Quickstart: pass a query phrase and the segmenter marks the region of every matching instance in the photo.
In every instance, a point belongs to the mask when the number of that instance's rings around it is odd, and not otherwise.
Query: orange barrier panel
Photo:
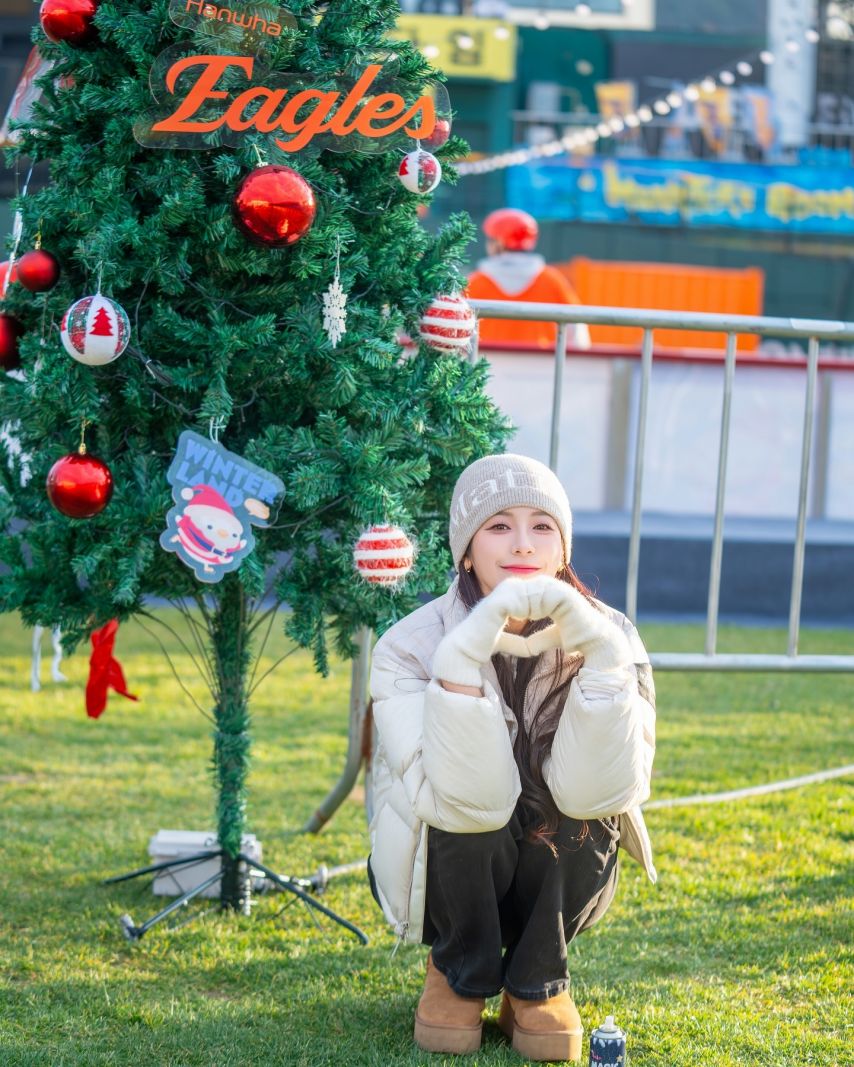
[[[686,265],[591,260],[584,257],[576,257],[568,263],[554,265],[570,279],[583,305],[753,315],[762,315],[765,273],[759,268],[714,268]],[[725,349],[726,334],[660,328],[654,333],[656,348]],[[643,334],[642,328],[593,325],[590,329],[592,343],[640,346]],[[761,340],[757,335],[738,335],[739,351],[755,351]]]
[[[576,304],[580,302],[565,273],[547,265],[531,281],[528,287],[510,299],[489,274],[478,269],[470,276],[465,294],[469,299],[496,300],[514,300],[526,302],[560,304]],[[557,329],[554,324],[547,322],[481,318],[479,322],[479,336],[481,346],[488,348],[497,343],[553,351],[556,343]]]

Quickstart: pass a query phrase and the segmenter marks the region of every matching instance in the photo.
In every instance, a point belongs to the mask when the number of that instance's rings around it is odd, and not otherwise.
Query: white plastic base
[[[218,842],[215,832],[176,830],[159,830],[150,840],[148,848],[152,863],[163,862],[218,848]],[[221,869],[221,860],[217,858],[168,869],[158,874],[153,882],[153,894],[160,896],[178,896],[189,891]],[[262,861],[262,846],[254,835],[248,834],[242,838],[241,851],[254,860]],[[216,880],[201,896],[215,898],[220,896],[220,881]]]

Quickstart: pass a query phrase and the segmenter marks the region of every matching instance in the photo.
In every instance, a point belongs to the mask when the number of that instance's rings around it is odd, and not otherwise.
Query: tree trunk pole
[[[245,593],[236,575],[228,575],[223,580],[213,628],[213,642],[217,674],[217,700],[214,712],[216,727],[214,734],[214,769],[218,794],[217,821],[219,845],[223,850],[220,902],[224,909],[241,910],[245,905],[245,876],[241,878],[239,854],[244,833],[246,813],[246,779],[248,768],[250,744],[247,681],[249,657]]]

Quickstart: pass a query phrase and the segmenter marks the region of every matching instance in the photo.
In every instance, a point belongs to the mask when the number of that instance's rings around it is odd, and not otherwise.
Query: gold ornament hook
[[[87,455],[87,450],[85,442],[85,433],[87,426],[91,424],[91,420],[84,418],[81,421],[80,441],[78,449],[78,454],[83,455]]]

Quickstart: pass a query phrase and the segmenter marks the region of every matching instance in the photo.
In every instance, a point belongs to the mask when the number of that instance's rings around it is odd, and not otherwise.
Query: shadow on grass
[[[727,898],[728,903],[737,906],[772,908],[782,899],[789,901],[804,901],[812,905],[846,901],[850,899],[854,878],[854,861],[832,874],[817,876],[806,874],[773,882],[766,891]],[[852,930],[849,925],[849,937]]]
[[[735,981],[758,970],[770,973],[787,969],[784,960],[804,958],[820,950],[829,956],[842,955],[851,935],[851,921],[846,909],[854,874],[854,866],[815,877],[804,875],[771,883],[765,891],[736,894],[724,888],[703,898],[647,903],[641,910],[624,908],[603,920],[607,942],[623,945],[623,954],[618,958],[609,957],[608,972],[610,981],[637,981],[641,972],[645,982],[659,977]],[[590,940],[594,959],[599,951],[594,938]]]

